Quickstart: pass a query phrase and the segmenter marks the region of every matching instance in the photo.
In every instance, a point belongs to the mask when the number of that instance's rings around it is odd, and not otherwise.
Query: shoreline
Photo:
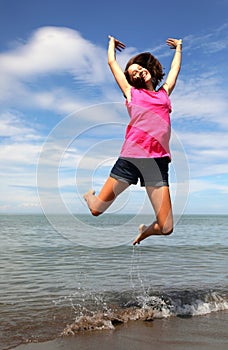
[[[221,311],[202,316],[196,316],[188,318],[172,317],[165,319],[156,319],[150,322],[142,321],[130,321],[122,325],[118,325],[114,330],[92,331],[79,333],[75,336],[61,337],[54,340],[41,343],[31,343],[18,346],[14,350],[73,350],[77,349],[84,350],[96,349],[103,350],[124,350],[128,349],[135,350],[196,350],[226,350],[228,346],[228,311]]]

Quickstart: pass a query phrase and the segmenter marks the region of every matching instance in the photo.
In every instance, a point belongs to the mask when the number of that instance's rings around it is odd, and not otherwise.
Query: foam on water
[[[151,295],[139,295],[134,298],[127,292],[126,292],[114,297],[123,302],[118,305],[112,305],[106,300],[109,297],[111,302],[112,296],[105,296],[99,298],[100,302],[96,310],[88,309],[88,306],[83,308],[83,315],[81,307],[80,312],[75,307],[75,312],[81,314],[75,317],[75,321],[69,325],[63,330],[62,335],[66,336],[75,334],[82,331],[88,331],[110,329],[114,329],[116,325],[130,321],[135,321],[139,320],[144,321],[152,321],[157,318],[178,317],[191,317],[199,315],[203,315],[218,311],[228,310],[228,295],[220,291],[184,291],[157,292]]]

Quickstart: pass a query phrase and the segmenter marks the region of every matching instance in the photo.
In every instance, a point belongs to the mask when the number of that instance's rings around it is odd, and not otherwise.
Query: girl
[[[83,196],[93,216],[97,216],[103,213],[113,202],[117,196],[132,184],[136,184],[140,178],[141,185],[145,187],[156,216],[156,220],[149,226],[139,225],[139,233],[132,245],[138,244],[146,238],[152,235],[170,235],[173,231],[173,219],[168,180],[168,168],[171,157],[169,149],[170,129],[170,119],[171,105],[169,97],[175,86],[181,65],[182,40],[169,38],[166,42],[169,47],[175,49],[175,53],[171,65],[170,70],[164,83],[160,88],[156,90],[164,75],[162,67],[160,63],[154,56],[147,52],[138,55],[130,59],[126,66],[124,73],[116,60],[116,49],[120,51],[125,48],[125,45],[113,37],[109,35],[108,59],[108,63],[116,81],[123,93],[126,99],[126,104],[130,118],[130,122],[127,128],[125,139],[120,155],[103,187],[97,197],[92,189]]]

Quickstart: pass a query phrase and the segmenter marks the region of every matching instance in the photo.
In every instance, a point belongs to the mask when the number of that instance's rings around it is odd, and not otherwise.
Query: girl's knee
[[[102,212],[96,211],[98,210],[90,209],[91,214],[96,217],[102,214]]]
[[[173,224],[171,221],[170,223],[166,223],[162,225],[160,225],[161,234],[164,235],[168,236],[168,235],[172,234],[173,230]]]
[[[162,235],[166,235],[167,236],[173,233],[173,227],[169,227],[171,228],[164,228],[160,231],[162,231]]]

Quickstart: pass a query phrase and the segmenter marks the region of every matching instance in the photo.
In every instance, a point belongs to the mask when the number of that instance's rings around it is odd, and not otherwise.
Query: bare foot
[[[139,234],[136,238],[133,243],[133,245],[140,244],[141,241],[148,237],[149,236],[145,234],[145,230],[146,231],[148,227],[146,225],[142,224],[139,227]]]
[[[90,195],[95,195],[95,191],[92,189],[89,190],[89,191],[84,194],[83,198],[84,198],[87,203],[88,201],[88,197],[92,196]]]

